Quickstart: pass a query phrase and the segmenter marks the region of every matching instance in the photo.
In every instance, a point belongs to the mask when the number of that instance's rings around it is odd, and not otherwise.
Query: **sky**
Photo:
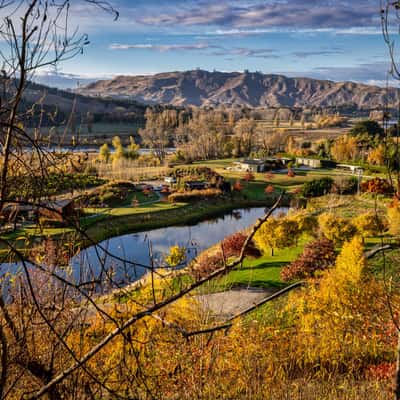
[[[108,0],[119,13],[117,21],[105,8],[92,6],[88,0],[71,0],[70,25],[78,26],[80,32],[88,33],[90,42],[81,54],[54,69],[50,67],[40,73],[44,76],[56,74],[61,77],[79,77],[83,80],[123,75],[151,74],[160,72],[196,69],[227,71],[260,71],[264,73],[277,73],[292,76],[304,76],[342,81],[349,80],[384,85],[388,69],[388,51],[382,36],[380,24],[380,0],[349,1],[345,0],[127,0]]]

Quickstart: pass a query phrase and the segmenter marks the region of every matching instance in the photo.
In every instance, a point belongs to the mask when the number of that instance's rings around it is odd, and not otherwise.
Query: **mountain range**
[[[352,82],[338,82],[308,78],[294,78],[281,75],[265,74],[258,72],[211,72],[197,69],[183,72],[169,72],[152,75],[128,76],[118,76],[112,79],[98,81],[79,88],[75,91],[83,95],[130,99],[146,104],[170,104],[176,106],[205,106],[234,105],[252,107],[292,107],[297,108],[324,107],[347,108],[357,110],[366,110],[381,109],[385,104],[390,108],[396,108],[399,100],[399,90],[395,88],[385,88]]]

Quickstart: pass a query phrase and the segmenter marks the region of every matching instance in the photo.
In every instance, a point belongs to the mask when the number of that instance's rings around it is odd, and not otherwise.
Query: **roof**
[[[192,185],[203,185],[207,183],[203,181],[188,181],[186,182],[185,183],[185,184]]]
[[[252,159],[250,160],[244,160],[240,163],[246,164],[253,165],[261,165],[265,163],[265,161],[257,159]]]
[[[49,209],[62,209],[74,202],[74,200],[72,199],[66,199],[62,200],[48,201],[41,204],[42,206],[43,207]]]

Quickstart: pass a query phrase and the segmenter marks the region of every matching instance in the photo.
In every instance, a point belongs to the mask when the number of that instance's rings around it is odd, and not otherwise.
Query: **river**
[[[168,253],[171,246],[179,245],[187,249],[186,256],[188,262],[202,251],[212,246],[234,233],[249,227],[265,214],[265,208],[251,208],[249,209],[238,209],[219,217],[201,222],[191,226],[175,226],[147,231],[147,232],[128,234],[103,241],[97,246],[93,246],[83,250],[72,259],[72,266],[79,280],[84,280],[110,270],[114,272],[113,279],[120,284],[127,284],[139,279],[147,269],[134,264],[150,265],[149,251],[151,246],[156,265],[162,264],[164,256]],[[274,214],[287,213],[288,208],[278,208]],[[105,252],[99,247],[105,248]],[[124,262],[119,259],[128,260]]]

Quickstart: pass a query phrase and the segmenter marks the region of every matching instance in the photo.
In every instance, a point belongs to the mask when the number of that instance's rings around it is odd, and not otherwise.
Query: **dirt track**
[[[235,315],[276,292],[276,289],[244,288],[246,289],[234,289],[223,292],[196,296],[197,299],[204,308],[209,311],[212,316],[216,316],[223,319],[227,319]]]

